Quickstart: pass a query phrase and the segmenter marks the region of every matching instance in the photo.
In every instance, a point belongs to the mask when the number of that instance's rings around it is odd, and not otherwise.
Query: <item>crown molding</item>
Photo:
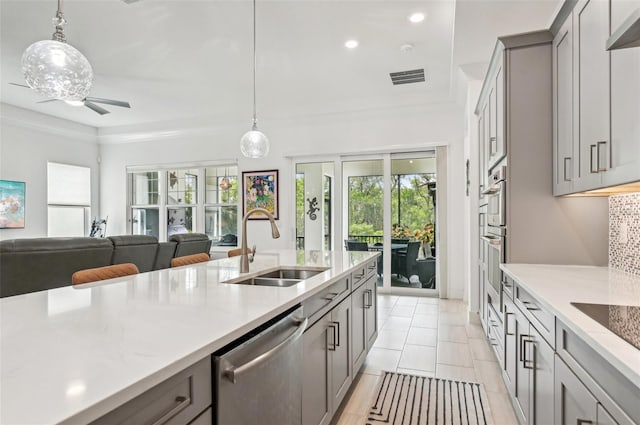
[[[90,126],[54,117],[4,103],[0,103],[0,128],[4,129],[5,125],[9,125],[43,133],[50,134],[84,142],[98,144],[98,129]]]

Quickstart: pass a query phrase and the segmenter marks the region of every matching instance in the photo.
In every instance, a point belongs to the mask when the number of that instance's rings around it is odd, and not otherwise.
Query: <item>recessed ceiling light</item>
[[[414,23],[418,23],[422,22],[425,18],[425,16],[423,13],[417,12],[418,13],[414,13],[411,15],[409,17],[410,22]]]
[[[359,44],[360,43],[356,40],[349,40],[345,42],[345,47],[352,49],[356,48]]]

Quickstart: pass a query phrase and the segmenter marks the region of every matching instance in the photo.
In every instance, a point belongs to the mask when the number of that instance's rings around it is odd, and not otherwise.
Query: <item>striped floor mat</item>
[[[488,399],[482,384],[387,372],[383,372],[383,376],[373,400],[369,415],[366,425],[384,424],[393,425],[493,425],[489,408]]]

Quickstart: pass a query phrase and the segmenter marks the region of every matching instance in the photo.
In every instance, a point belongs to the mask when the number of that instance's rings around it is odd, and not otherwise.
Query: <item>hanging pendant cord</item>
[[[256,126],[257,117],[256,110],[256,0],[253,0],[253,125]]]
[[[56,15],[54,19],[56,30],[53,34],[52,37],[53,40],[61,42],[66,42],[65,36],[63,32],[64,26],[66,22],[62,10],[62,0],[58,0],[58,7]]]

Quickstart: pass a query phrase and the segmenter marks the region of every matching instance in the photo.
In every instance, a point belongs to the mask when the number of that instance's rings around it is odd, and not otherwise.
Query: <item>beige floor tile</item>
[[[467,334],[464,326],[459,326],[445,325],[441,324],[438,328],[438,341],[444,341],[466,343],[468,342]]]
[[[390,316],[386,321],[382,329],[385,330],[402,330],[407,331],[411,325],[412,319],[404,317]]]
[[[436,349],[432,347],[413,345],[406,344],[404,348],[397,367],[405,369],[411,369],[435,372],[436,353]]]
[[[480,382],[476,376],[475,369],[468,367],[463,367],[437,363],[436,366],[436,377],[454,380],[464,381],[471,382]]]
[[[361,415],[364,416],[369,413],[370,404],[377,388],[377,385],[380,377],[367,374],[358,374],[355,381],[352,385],[352,388],[345,398],[342,404],[342,410],[343,414]]]
[[[466,367],[473,367],[472,355],[468,344],[443,341],[438,341],[437,350],[437,363]]]
[[[438,305],[436,304],[422,304],[418,303],[415,309],[415,313],[422,314],[424,314],[437,315],[439,310],[438,309]]]
[[[402,350],[404,346],[407,336],[408,331],[388,330],[380,330],[377,337],[374,347],[381,348],[396,350]]]
[[[418,297],[417,297],[400,296],[397,301],[396,305],[399,306],[414,306],[416,305],[418,301]]]
[[[334,417],[334,421],[331,422],[331,425],[363,425],[366,420],[366,416],[357,415],[349,413],[343,413],[340,415],[338,415],[336,413],[337,421]]]
[[[498,393],[487,391],[487,395],[489,399],[489,403],[493,419],[495,425],[511,425],[518,424],[509,396],[504,393]]]
[[[378,310],[378,315],[379,317],[382,316],[388,317],[393,309],[394,308],[389,308],[379,307]]]
[[[404,374],[414,375],[419,376],[434,377],[435,375],[433,371],[427,371],[411,369],[397,368],[396,372]]]
[[[471,349],[472,353],[474,359],[480,360],[493,361],[497,361],[496,355],[489,345],[487,340],[483,338],[470,338],[469,341],[469,345]]]
[[[409,329],[406,341],[407,344],[415,345],[430,346],[435,347],[437,343],[438,334],[436,329],[411,327]]]
[[[437,329],[438,325],[438,314],[419,314],[415,313],[411,325],[413,327],[419,327]]]
[[[390,308],[394,307],[399,297],[398,296],[386,295],[378,295],[377,298],[379,308]]]
[[[493,361],[473,360],[476,375],[481,382],[484,383],[487,391],[507,393],[507,389],[502,378],[502,374],[499,363]]]
[[[460,312],[456,312],[440,311],[439,316],[439,320],[440,324],[453,325],[458,326],[462,326],[466,325],[467,321],[464,313]]]
[[[435,304],[435,305],[439,304],[439,298],[433,297],[419,297],[417,302],[419,303],[417,304]]]
[[[485,338],[484,330],[480,324],[476,324],[468,323],[464,325],[466,326],[465,327],[468,338]]]
[[[374,374],[379,375],[383,371],[392,371],[396,370],[402,351],[398,350],[392,350],[373,347],[367,356],[363,368],[363,372],[369,374]]]
[[[456,300],[442,299],[439,304],[439,310],[445,312],[466,313],[467,309],[467,305],[460,300]]]
[[[413,317],[413,315],[415,311],[415,306],[396,305],[392,310],[390,313],[390,316],[403,317],[409,317],[409,318]]]

